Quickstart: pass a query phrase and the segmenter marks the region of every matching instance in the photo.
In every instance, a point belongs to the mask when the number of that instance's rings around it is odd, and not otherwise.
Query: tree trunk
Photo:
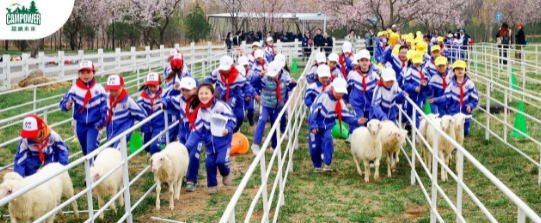
[[[71,50],[75,50],[76,46],[77,48],[76,39],[76,33],[70,33],[70,46]]]
[[[9,44],[9,40],[5,40],[4,47],[6,52],[7,50],[8,52]]]

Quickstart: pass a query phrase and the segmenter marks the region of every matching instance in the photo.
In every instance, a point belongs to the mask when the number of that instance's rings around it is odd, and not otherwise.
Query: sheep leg
[[[391,160],[389,153],[388,154],[386,159],[387,161],[387,173],[388,177],[391,177],[391,163],[390,158]]]
[[[157,183],[156,190],[156,210],[160,210],[160,198],[161,186],[161,182],[157,179],[155,179],[156,185]]]
[[[442,164],[441,169],[441,180],[445,182],[446,180],[447,182],[447,175],[444,167],[443,166]],[[440,151],[439,154],[440,159],[444,161],[445,162],[444,156],[442,151]]]
[[[360,167],[358,158],[357,158],[356,154],[353,154],[353,158],[354,162],[356,165],[357,170],[359,175],[362,176],[363,174],[363,173]]]
[[[364,165],[365,169],[365,175],[364,179],[367,184],[369,181],[369,176],[371,175],[370,173],[369,160],[363,160]]]
[[[14,217],[10,217],[11,223],[17,223],[18,222]],[[11,213],[10,216],[13,216]]]
[[[378,180],[379,178],[379,169],[380,161],[381,160],[377,159],[374,161],[375,167],[375,169],[374,180]]]
[[[170,193],[170,196],[169,207],[171,211],[174,209],[174,200],[175,190],[178,185],[177,186],[176,182],[172,181],[169,183],[171,184],[169,188],[168,189]]]
[[[105,204],[102,196],[98,195],[98,207],[100,210],[102,206],[103,208],[104,204]],[[104,217],[104,212],[102,212],[99,217],[101,219],[105,218]]]
[[[180,198],[180,194],[182,186],[183,177],[180,177],[177,182],[176,185],[177,185],[175,193],[175,200],[179,200]]]
[[[74,196],[74,191],[73,186],[71,182],[71,180],[66,187],[67,187],[64,191],[64,195],[66,198],[70,198]],[[76,201],[73,201],[72,204],[72,206],[74,213],[76,219],[79,219],[79,215],[78,206]],[[61,210],[60,211],[62,217],[63,215],[63,214]]]
[[[49,223],[54,223],[55,216],[53,213],[53,215],[48,218],[47,218],[46,222]]]
[[[123,194],[122,192],[119,198],[119,206],[122,207],[124,206],[124,199]],[[120,192],[123,188],[123,185],[119,185],[119,190]]]

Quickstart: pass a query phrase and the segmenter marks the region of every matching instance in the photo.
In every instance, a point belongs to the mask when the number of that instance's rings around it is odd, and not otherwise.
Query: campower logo
[[[6,25],[11,26],[11,32],[31,31],[35,31],[37,25],[41,25],[41,15],[36,5],[35,1],[31,1],[30,5],[27,7],[23,5],[18,3],[14,3],[9,6],[11,7],[6,8],[7,12],[6,17]]]

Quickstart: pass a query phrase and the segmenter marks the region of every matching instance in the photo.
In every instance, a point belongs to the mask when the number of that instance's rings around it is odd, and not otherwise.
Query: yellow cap
[[[461,60],[458,60],[454,62],[453,65],[453,71],[456,68],[462,68],[467,69],[467,65],[465,61]]]
[[[421,36],[422,34],[422,32],[421,31],[417,31],[416,34],[417,36]]]
[[[443,37],[439,36],[438,38],[437,36],[437,42],[443,42],[444,41]]]
[[[414,41],[414,39],[412,37],[408,36],[406,38],[406,42],[409,43],[413,43]]]
[[[419,64],[423,62],[423,54],[421,54],[417,52],[417,54],[416,52],[414,56],[413,54],[412,63],[417,64]]]
[[[425,42],[421,40],[422,41],[418,41],[416,45],[416,49],[418,52],[425,53],[427,49],[427,44]]]
[[[437,51],[441,51],[441,47],[438,45],[433,45],[435,46],[431,46],[431,48],[430,52],[433,52],[437,50]]]
[[[382,36],[387,35],[387,31],[381,31],[379,36]]]
[[[447,58],[443,56],[440,56],[436,58],[435,63],[436,66],[444,65],[448,64],[448,62]]]
[[[378,37],[382,35],[382,32],[378,32],[377,35]]]
[[[398,55],[400,50],[401,45],[395,45],[395,46],[392,51],[392,55]]]
[[[389,38],[388,44],[389,43],[391,45],[395,43],[399,40],[400,36],[398,34],[392,33]]]
[[[408,50],[407,54],[406,56],[407,60],[411,60],[416,53],[416,51],[414,50]]]
[[[407,35],[413,39],[414,38],[414,34],[412,33],[410,33]]]

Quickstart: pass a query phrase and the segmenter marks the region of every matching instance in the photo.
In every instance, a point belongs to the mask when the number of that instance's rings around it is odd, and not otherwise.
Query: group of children
[[[285,56],[275,52],[272,46],[272,39],[268,39],[264,52],[258,43],[253,44],[253,52],[246,57],[240,57],[236,66],[231,56],[224,56],[220,59],[219,66],[201,83],[192,76],[180,53],[176,50],[171,51],[163,76],[158,73],[149,73],[140,89],[140,98],[136,101],[130,97],[124,86],[124,81],[121,75],[109,75],[105,88],[95,80],[96,69],[92,62],[86,60],[80,63],[77,81],[62,98],[60,105],[61,111],[69,111],[73,108],[73,117],[76,121],[75,132],[85,156],[99,147],[103,130],[108,141],[115,139],[112,148],[122,149],[117,136],[134,126],[135,120],[141,121],[149,117],[153,118],[141,127],[146,151],[150,155],[159,152],[167,141],[179,141],[189,149],[190,161],[187,176],[186,191],[194,191],[198,180],[199,162],[202,146],[206,147],[207,184],[210,194],[217,193],[217,170],[223,177],[223,185],[231,184],[229,164],[230,149],[233,134],[239,132],[246,113],[252,127],[256,100],[260,105],[260,115],[255,132],[252,148],[254,155],[258,153],[268,117],[274,122],[288,99],[288,94],[296,85],[296,81],[290,77]],[[24,118],[21,134],[22,139],[15,157],[15,172],[24,177],[34,174],[41,166],[55,161],[65,165],[69,163],[69,149],[59,136],[38,116],[30,115]],[[162,133],[166,128],[166,118],[169,125],[169,139]],[[285,130],[285,117],[280,120],[283,124],[281,130]],[[132,131],[126,135],[126,141],[130,140]],[[168,114],[155,114],[163,110]],[[273,149],[277,139],[273,138]]]
[[[326,59],[324,53],[318,53],[315,57],[316,62],[307,76],[309,86],[305,94],[305,104],[310,108],[309,123],[309,146],[315,172],[331,171],[332,155],[334,150],[332,134],[332,130],[337,118],[341,127],[343,121],[349,124],[349,134],[372,119],[398,123],[398,106],[402,107],[411,118],[415,106],[406,102],[405,98],[409,97],[417,107],[422,108],[428,102],[432,112],[440,116],[464,113],[467,117],[464,127],[464,134],[468,136],[472,112],[479,102],[478,93],[474,83],[467,75],[467,65],[465,61],[457,60],[450,66],[441,41],[431,44],[429,39],[419,39],[412,45],[408,35],[402,42],[399,35],[391,32],[387,41],[379,37],[377,42],[387,47],[376,55],[374,59],[378,64],[372,63],[370,52],[364,49],[352,55],[348,47],[351,44],[345,43],[340,58],[346,57],[350,60],[339,59],[347,63],[335,63],[335,55],[331,54]],[[416,117],[412,117],[415,123],[410,123],[403,119],[401,124],[406,125],[406,129],[410,129],[415,124],[418,129],[421,115],[418,111]],[[335,73],[330,70],[335,67],[341,73]],[[348,138],[346,142],[351,143]]]

